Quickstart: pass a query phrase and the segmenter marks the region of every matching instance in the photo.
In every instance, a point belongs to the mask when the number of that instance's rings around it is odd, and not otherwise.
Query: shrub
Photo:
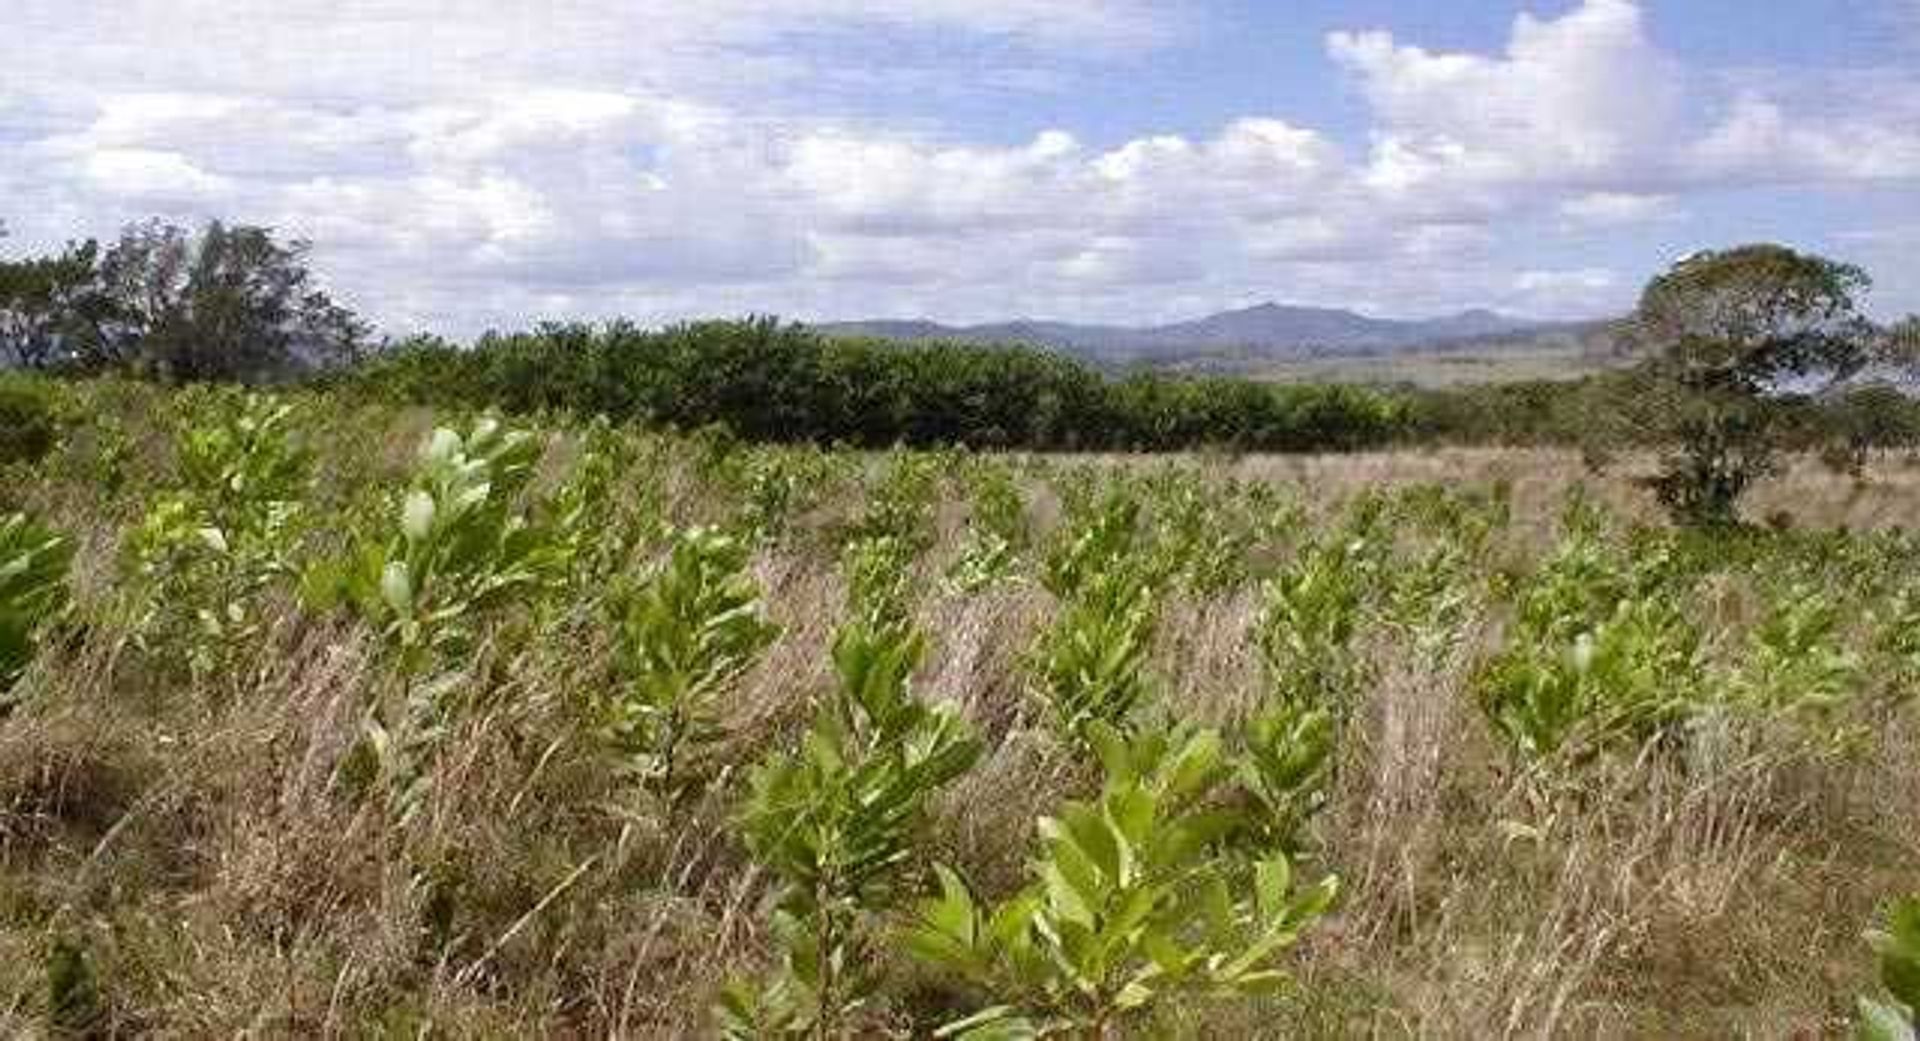
[[[187,396],[186,418],[175,437],[179,484],[153,501],[129,545],[145,587],[138,626],[144,642],[184,646],[189,666],[204,674],[228,669],[260,626],[258,599],[272,580],[292,573],[300,517],[311,482],[312,454],[292,433],[293,406],[270,397],[210,391]]]
[[[1079,503],[1069,497],[1068,520],[1054,540],[1045,561],[1042,581],[1046,588],[1062,600],[1071,600],[1097,581],[1125,574],[1143,583],[1148,576],[1148,554],[1144,552],[1140,502],[1124,488],[1114,488],[1098,499]]]
[[[1134,725],[1136,711],[1152,697],[1154,683],[1145,668],[1155,626],[1157,606],[1153,591],[1137,577],[1118,569],[1093,582],[1066,604],[1042,638],[1038,650],[1038,695],[1058,733],[1084,749],[1095,725],[1126,731]]]
[[[1159,732],[1127,740],[1101,727],[1095,738],[1106,774],[1101,794],[1092,802],[1070,802],[1039,823],[1040,846],[1030,887],[995,908],[984,907],[955,872],[940,869],[941,895],[924,903],[902,939],[910,953],[979,989],[989,1006],[942,1029],[939,1035],[978,1039],[1063,1036],[1105,1037],[1184,997],[1259,993],[1286,982],[1278,961],[1306,928],[1330,906],[1338,885],[1332,877],[1296,892],[1288,859],[1276,854],[1243,866],[1217,854],[1215,842],[1232,822],[1205,810],[1206,800],[1227,777],[1219,735],[1208,731]]]
[[[1360,612],[1365,574],[1369,567],[1364,542],[1336,538],[1328,544],[1308,547],[1293,564],[1268,582],[1256,633],[1257,648],[1267,673],[1269,687],[1281,701],[1344,710],[1356,699],[1365,674],[1352,646]]]
[[[1858,1035],[1863,1041],[1914,1041],[1920,1028],[1920,897],[1899,902],[1890,914],[1886,929],[1869,932],[1868,939],[1878,957],[1880,981],[1885,992],[1884,999],[1862,998],[1859,1002],[1860,1019]]]
[[[1669,732],[1700,703],[1702,677],[1699,634],[1677,608],[1662,600],[1630,600],[1622,602],[1609,619],[1563,643],[1547,633],[1521,637],[1484,670],[1477,683],[1482,705],[1493,724],[1527,760],[1536,762],[1569,753],[1579,760],[1614,742],[1638,743]]]
[[[1221,445],[1248,450],[1347,450],[1385,443],[1408,427],[1406,411],[1396,399],[1356,387],[1282,387],[1246,380],[1140,376],[1115,381],[1071,357],[1026,347],[895,343],[828,338],[797,325],[757,319],[695,323],[646,332],[628,323],[551,325],[526,333],[487,336],[466,350],[432,339],[408,342],[334,382],[385,398],[526,412],[556,408],[690,430],[719,424],[745,440],[850,444],[868,448],[957,446],[1046,450],[1134,449],[1155,451]]]
[[[970,469],[968,484],[971,496],[968,536],[946,577],[954,588],[964,593],[976,592],[1011,578],[1031,537],[1025,510],[1025,501],[1011,467],[996,462],[980,460]]]
[[[37,634],[41,628],[63,610],[68,600],[66,581],[74,551],[69,541],[20,514],[0,515],[0,705],[4,705],[9,692],[35,654]]]
[[[422,447],[414,481],[399,503],[398,530],[383,541],[365,540],[343,566],[323,568],[309,578],[310,590],[331,598],[337,588],[367,621],[377,626],[401,677],[401,703],[397,712],[376,705],[364,720],[366,735],[356,751],[352,778],[384,781],[390,809],[403,821],[420,808],[425,762],[447,728],[452,710],[450,697],[464,678],[460,664],[473,645],[481,622],[495,610],[536,599],[564,576],[567,562],[547,529],[531,523],[515,502],[541,451],[531,435],[504,429],[493,419],[482,419],[464,437],[446,428],[436,429]]]
[[[59,435],[58,406],[52,383],[0,375],[0,466],[15,463],[35,463],[53,450]]]
[[[1335,725],[1330,711],[1295,703],[1277,703],[1258,711],[1243,730],[1241,751],[1233,765],[1238,783],[1252,805],[1241,830],[1241,837],[1260,850],[1279,850],[1291,855],[1302,849],[1305,825],[1326,805],[1335,744]]]
[[[349,593],[366,617],[381,624],[383,634],[400,654],[403,673],[414,675],[438,662],[455,661],[471,643],[474,621],[490,609],[520,601],[552,581],[556,567],[549,537],[516,507],[516,496],[529,478],[541,448],[530,434],[504,429],[494,420],[482,419],[466,437],[446,428],[436,429],[422,447],[415,479],[400,503],[398,531],[382,543],[364,545],[358,569],[348,576]]]
[[[1830,717],[1859,693],[1862,679],[1860,657],[1845,647],[1841,626],[1847,610],[1841,601],[1809,586],[1791,586],[1770,603],[1762,620],[1747,636],[1747,649],[1733,683],[1735,700],[1764,713],[1803,716],[1807,722]]]
[[[832,651],[840,682],[796,751],[776,754],[753,770],[741,824],[749,852],[779,880],[775,926],[782,953],[779,968],[761,983],[736,982],[726,990],[715,1014],[725,1035],[738,1038],[806,1035],[835,1038],[868,998],[873,982],[858,926],[864,916],[891,908],[902,890],[930,798],[977,760],[981,748],[953,708],[929,706],[914,695],[908,679],[925,654],[922,637],[901,627],[872,627],[856,622],[841,631]]]
[[[619,603],[617,661],[621,683],[597,699],[598,731],[633,773],[671,804],[697,776],[688,760],[719,734],[716,699],[748,668],[779,630],[762,619],[759,592],[746,570],[748,553],[742,544],[712,529],[696,529],[676,535],[669,559],[644,584]]]

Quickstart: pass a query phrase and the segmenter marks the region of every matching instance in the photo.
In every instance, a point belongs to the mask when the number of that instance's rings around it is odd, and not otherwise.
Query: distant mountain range
[[[826,334],[907,342],[950,342],[980,344],[1021,344],[1057,350],[1101,365],[1204,368],[1206,359],[1217,359],[1223,368],[1245,368],[1249,363],[1379,355],[1429,350],[1537,347],[1544,343],[1583,347],[1602,334],[1608,322],[1557,323],[1533,321],[1486,310],[1471,310],[1428,320],[1380,319],[1341,309],[1286,306],[1269,303],[1183,322],[1153,326],[1090,325],[1027,320],[960,326],[913,320],[882,320],[827,323],[815,327]]]

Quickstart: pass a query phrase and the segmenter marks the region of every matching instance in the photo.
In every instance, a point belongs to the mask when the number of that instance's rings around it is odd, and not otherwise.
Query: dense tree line
[[[1399,444],[1488,444],[1579,447],[1596,453],[1673,444],[1673,418],[1689,407],[1690,392],[1652,362],[1574,380],[1520,382],[1442,389],[1273,384],[1231,377],[1111,376],[1060,354],[1020,347],[898,343],[825,337],[800,326],[757,320],[694,323],[651,332],[632,325],[553,325],[516,335],[489,334],[468,348],[428,337],[406,342],[330,379],[331,384],[398,400],[519,412],[559,410],[688,429],[717,425],[749,440],[810,441],[864,446],[961,444],[984,449],[1159,451],[1209,446],[1250,451],[1340,451]],[[1784,450],[1821,452],[1837,465],[1857,468],[1871,451],[1920,445],[1920,401],[1885,383],[1870,381],[1822,392],[1757,395],[1744,406],[1763,418],[1770,440]]]
[[[1406,428],[1402,407],[1392,396],[1350,387],[1269,385],[1234,379],[1174,379],[1144,374],[1116,380],[1059,354],[1017,347],[899,344],[824,337],[801,326],[755,320],[693,323],[650,332],[622,322],[605,326],[555,325],[516,335],[489,335],[465,349],[430,338],[405,343],[330,381],[336,385],[419,402],[528,411],[559,409],[686,429],[719,425],[746,439],[879,446],[898,444],[1053,450],[1159,450],[1209,445],[1250,450],[1348,449],[1387,443]]]

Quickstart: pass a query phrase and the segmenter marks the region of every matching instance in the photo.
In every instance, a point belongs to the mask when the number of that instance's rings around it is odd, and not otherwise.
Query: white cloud
[[[147,149],[111,148],[93,150],[78,159],[78,165],[91,187],[108,195],[164,203],[210,199],[229,187],[229,182],[198,167],[185,157],[175,152]]]
[[[1601,191],[1584,194],[1568,199],[1560,204],[1558,212],[1578,226],[1602,228],[1678,219],[1684,215],[1673,196],[1662,194],[1643,194]]]
[[[1555,314],[1618,306],[1628,287],[1608,270],[1530,262],[1512,229],[1584,237],[1685,216],[1690,198],[1721,186],[1897,184],[1920,178],[1920,86],[1901,74],[1835,85],[1817,104],[1797,90],[1744,87],[1726,96],[1651,41],[1641,8],[1627,0],[1589,0],[1558,19],[1521,15],[1497,53],[1437,53],[1378,30],[1332,33],[1327,55],[1354,82],[1372,117],[1363,140],[1262,113],[1192,133],[1151,133],[1094,147],[1065,127],[1009,143],[968,139],[939,126],[810,111],[808,87],[823,79],[877,93],[926,82],[925,69],[877,62],[850,72],[791,43],[798,34],[918,34],[963,52],[935,78],[948,84],[1015,83],[1087,60],[1119,67],[1192,27],[1149,0],[705,0],[559,0],[539,5],[480,4],[453,17],[439,0],[127,0],[111,5],[8,0],[11,31],[1,34],[0,187],[19,245],[44,244],[153,213],[267,222],[315,239],[323,268],[362,306],[397,325],[420,321],[453,331],[574,314],[661,317],[765,309],[812,315],[927,313],[955,319],[1029,313],[1132,320],[1278,296],[1406,313],[1494,303]]]
[[[1604,268],[1580,268],[1565,270],[1524,270],[1514,277],[1508,301],[1510,306],[1524,313],[1546,315],[1591,314],[1619,307],[1622,301],[1621,280],[1615,272]]]
[[[1794,119],[1778,104],[1750,95],[1739,98],[1723,122],[1693,147],[1689,156],[1692,172],[1706,180],[1763,182],[1890,181],[1920,179],[1920,124],[1900,126],[1856,115],[1820,121]]]
[[[1401,43],[1387,32],[1335,32],[1328,37],[1328,54],[1354,75],[1378,117],[1372,183],[1392,192],[1467,190],[1533,181],[1559,183],[1610,182],[1659,162],[1678,129],[1685,78],[1679,64],[1649,41],[1639,7],[1624,0],[1590,0],[1559,20],[1544,21],[1526,13],[1517,17],[1506,52],[1498,56],[1434,52]]]

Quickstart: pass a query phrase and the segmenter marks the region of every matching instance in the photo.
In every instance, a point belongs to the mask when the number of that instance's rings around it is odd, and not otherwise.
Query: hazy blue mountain
[[[1380,319],[1341,309],[1287,306],[1270,303],[1184,322],[1155,326],[1111,326],[1023,320],[955,327],[928,321],[858,321],[821,324],[818,328],[828,334],[913,342],[939,341],[988,344],[1022,344],[1050,348],[1102,362],[1163,362],[1197,354],[1231,353],[1286,358],[1375,353],[1473,340],[1502,339],[1569,328],[1568,324],[1536,322],[1479,309],[1425,320]]]

